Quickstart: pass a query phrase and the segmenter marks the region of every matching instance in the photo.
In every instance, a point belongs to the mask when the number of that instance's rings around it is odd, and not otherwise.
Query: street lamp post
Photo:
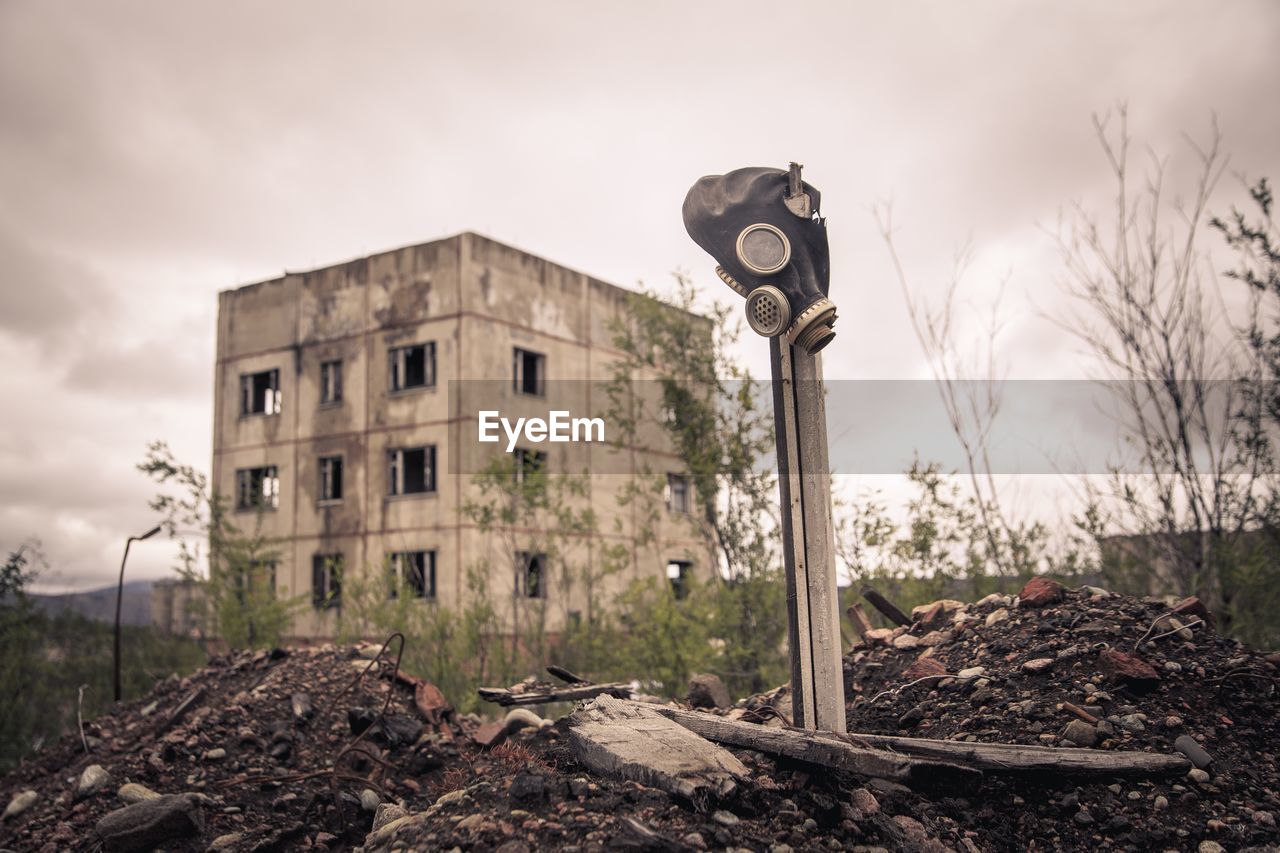
[[[121,658],[121,619],[124,573],[130,546],[135,541],[142,541],[152,537],[161,531],[161,526],[157,526],[140,536],[132,536],[127,539],[120,569],[116,601],[114,635],[113,662],[113,675],[114,699],[117,703],[122,700]]]

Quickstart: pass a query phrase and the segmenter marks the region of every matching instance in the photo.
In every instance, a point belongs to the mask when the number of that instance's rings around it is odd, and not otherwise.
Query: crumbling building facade
[[[546,387],[581,387],[584,408],[592,408],[593,382],[606,379],[620,354],[612,348],[611,321],[627,312],[628,291],[472,233],[463,234],[225,291],[219,297],[212,480],[243,528],[257,524],[274,544],[267,582],[282,596],[302,596],[311,606],[301,608],[290,633],[298,637],[332,636],[344,607],[344,585],[386,583],[386,594],[411,596],[423,607],[462,606],[468,572],[480,571],[498,613],[516,612],[503,604],[526,596],[546,600],[546,630],[555,631],[582,614],[584,589],[557,581],[555,569],[537,549],[538,530],[508,530],[502,537],[479,528],[463,509],[475,496],[474,465],[460,458],[476,448],[477,412],[462,390],[471,382],[500,389],[498,405],[511,412],[545,415]],[[554,463],[561,452],[585,463],[589,492],[581,497],[599,516],[594,532],[571,544],[575,564],[591,566],[605,550],[626,553],[625,565],[592,594],[606,600],[637,577],[666,577],[678,587],[693,571],[710,572],[689,514],[695,500],[678,460],[658,438],[649,448],[522,446],[514,452]],[[657,523],[617,497],[640,472],[666,477],[665,507]]]

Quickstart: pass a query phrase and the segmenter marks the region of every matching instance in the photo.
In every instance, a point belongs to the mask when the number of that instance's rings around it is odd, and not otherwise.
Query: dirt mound
[[[434,688],[407,675],[394,679],[390,660],[362,677],[371,650],[334,647],[227,655],[189,678],[165,680],[151,696],[86,725],[89,755],[77,733],[40,753],[0,782],[0,803],[10,807],[0,827],[0,849],[30,850],[111,849],[221,850],[564,849],[789,849],[1046,850],[1095,848],[1205,850],[1273,849],[1280,806],[1275,755],[1280,739],[1273,662],[1215,634],[1195,608],[1156,625],[1165,605],[1116,596],[1038,588],[1028,591],[1028,602],[996,598],[919,609],[912,627],[873,632],[846,657],[850,731],[957,740],[1177,753],[1176,741],[1205,766],[1179,777],[1081,780],[1050,771],[1016,778],[988,773],[973,790],[918,790],[734,748],[749,774],[731,803],[686,802],[636,783],[594,776],[575,759],[564,720],[553,725],[518,707],[494,724],[456,716]],[[785,688],[716,713],[780,727],[790,710]]]

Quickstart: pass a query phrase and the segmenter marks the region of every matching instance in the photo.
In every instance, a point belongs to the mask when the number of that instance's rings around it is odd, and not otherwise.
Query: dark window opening
[[[343,362],[339,360],[321,362],[320,381],[320,405],[329,405],[341,402],[343,398]]]
[[[689,488],[687,480],[683,475],[668,473],[667,478],[667,485],[665,494],[667,509],[671,512],[681,514],[689,514]]]
[[[320,501],[340,501],[343,497],[343,456],[319,457],[319,472],[320,478],[319,489]]]
[[[282,396],[280,389],[278,368],[250,374],[242,374],[240,378],[241,416],[262,415],[275,415],[280,413]]]
[[[339,609],[341,605],[341,587],[344,564],[344,556],[340,554],[313,554],[312,575],[312,605],[316,610]]]
[[[393,496],[434,492],[436,488],[436,449],[433,444],[425,447],[396,449],[388,451],[388,472],[389,494]]]
[[[256,468],[236,469],[236,506],[238,510],[261,509],[274,509],[278,508],[279,492],[279,480],[276,466],[265,466]]]
[[[692,563],[688,561],[672,560],[667,563],[667,576],[675,599],[684,599],[688,592],[688,583],[691,576]]]
[[[523,552],[516,552],[516,589],[517,595],[526,598],[543,599],[547,597],[548,580],[546,570],[546,554]]]
[[[514,351],[513,363],[513,386],[516,393],[538,396],[545,396],[545,355],[517,348]]]
[[[517,448],[514,452],[514,479],[517,484],[523,484],[544,467],[546,460],[546,454],[540,451],[535,451]]]
[[[436,551],[430,550],[389,553],[389,598],[394,599],[398,598],[401,589],[405,590],[407,596],[413,598],[436,598]]]
[[[390,372],[389,385],[390,391],[395,392],[435,385],[435,342],[421,344],[389,349],[389,368]]]

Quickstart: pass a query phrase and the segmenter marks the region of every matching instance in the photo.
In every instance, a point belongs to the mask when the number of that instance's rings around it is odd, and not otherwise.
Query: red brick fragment
[[[1192,596],[1184,599],[1172,608],[1173,613],[1199,617],[1207,625],[1213,626],[1214,622],[1214,617],[1205,604],[1197,596]]]
[[[947,674],[946,667],[933,657],[921,657],[914,661],[903,673],[904,679],[913,680],[930,676]]]
[[[1042,607],[1060,601],[1065,593],[1064,587],[1051,579],[1043,577],[1035,577],[1028,581],[1019,594],[1021,604],[1034,607]]]
[[[1158,673],[1147,663],[1139,657],[1112,649],[1106,649],[1099,654],[1098,661],[1099,670],[1114,682],[1138,691],[1146,691],[1156,687],[1160,680]]]
[[[499,745],[506,740],[508,732],[506,726],[500,722],[483,724],[472,736],[475,743],[482,748],[488,749]]]

